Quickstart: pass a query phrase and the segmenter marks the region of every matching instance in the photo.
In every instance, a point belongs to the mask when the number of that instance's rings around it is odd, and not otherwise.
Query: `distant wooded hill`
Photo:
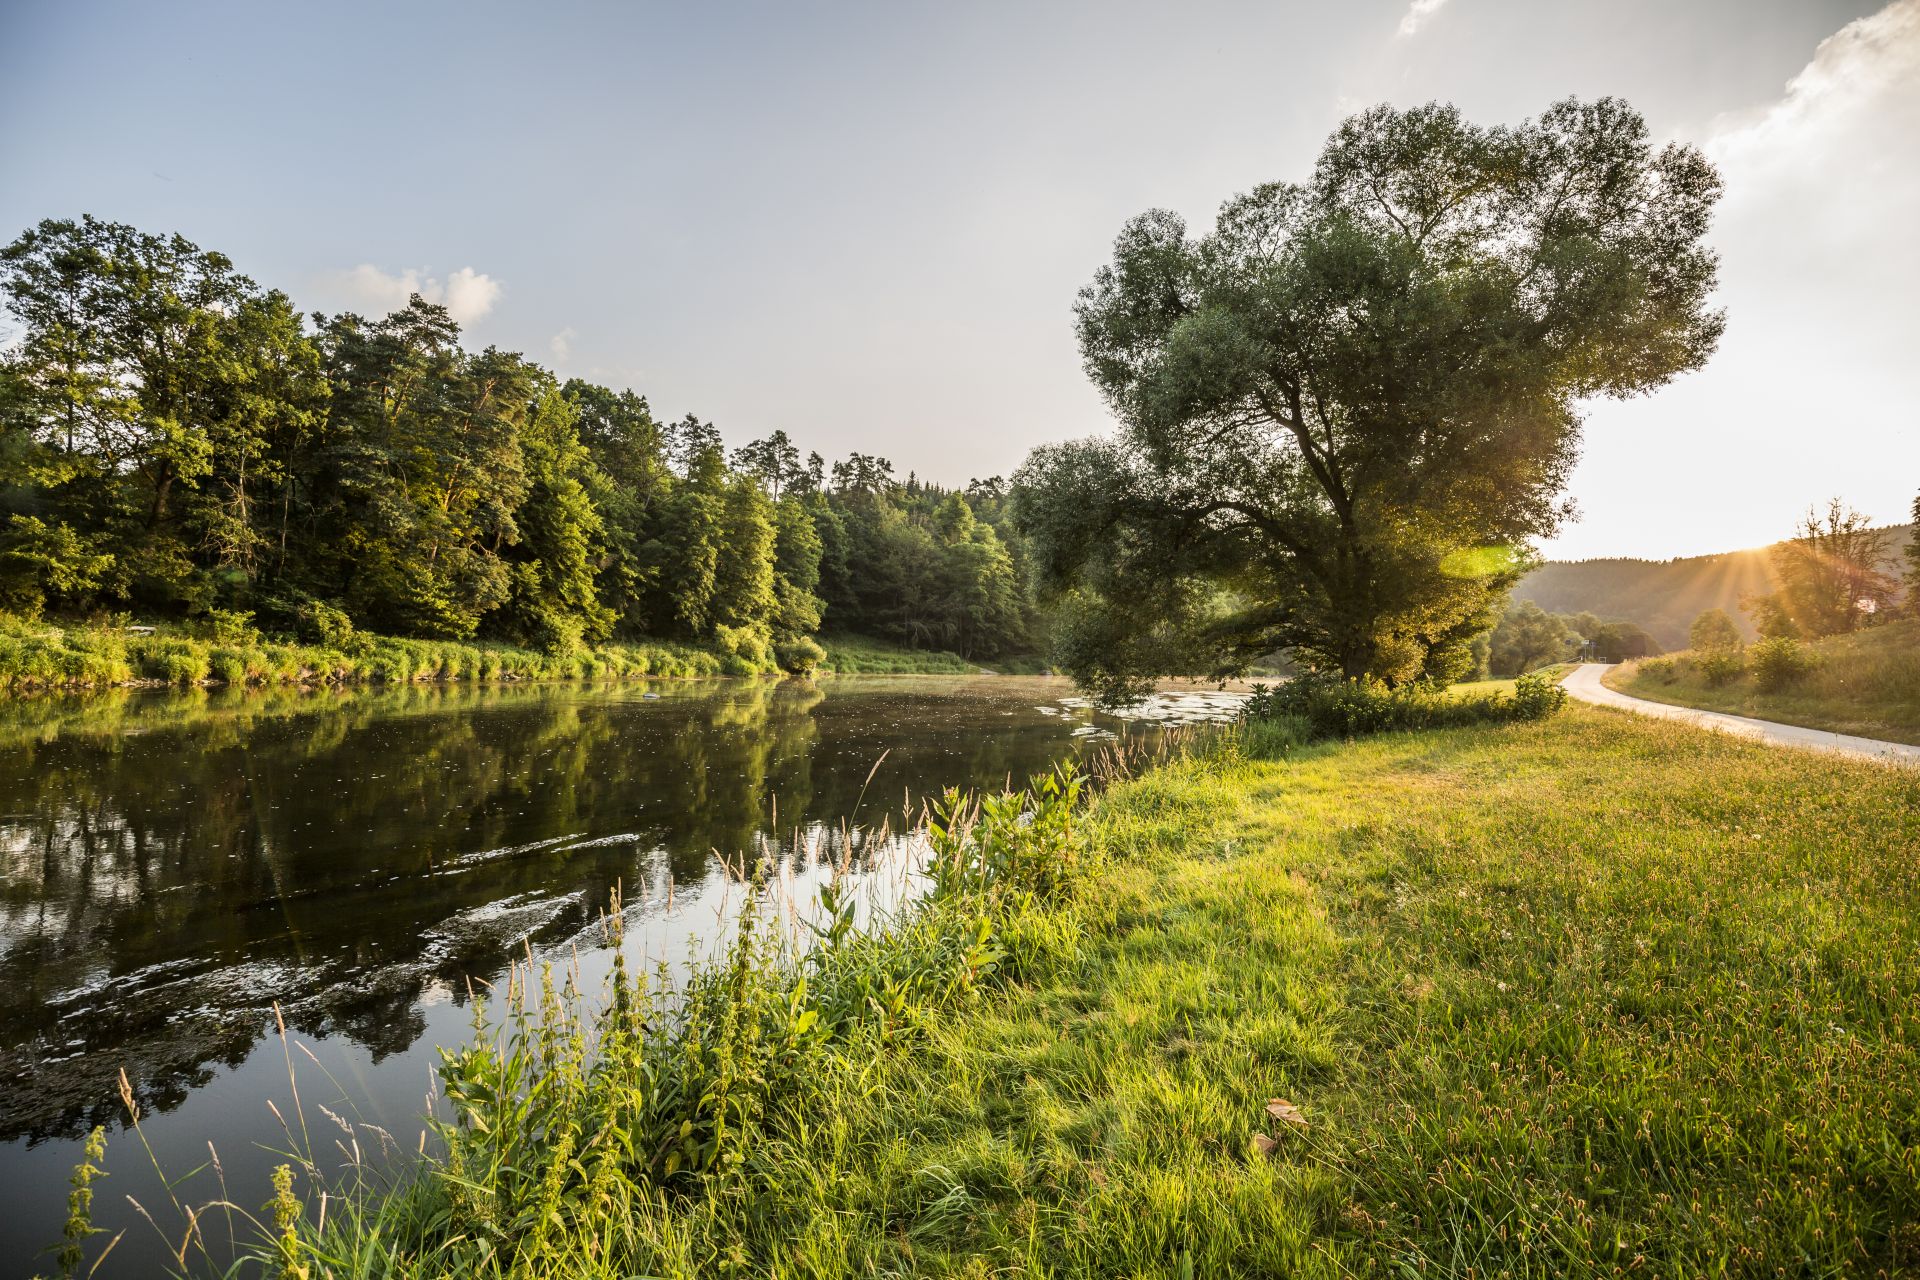
[[[1666,649],[1684,648],[1691,623],[1705,609],[1723,608],[1751,639],[1755,633],[1750,620],[1740,609],[1741,598],[1777,591],[1779,583],[1771,562],[1770,547],[1662,561],[1622,558],[1548,562],[1522,579],[1513,592],[1515,600],[1532,600],[1548,612],[1571,614],[1589,612],[1601,618],[1627,620],[1639,624]],[[1891,571],[1910,537],[1913,525],[1887,526],[1883,543]]]

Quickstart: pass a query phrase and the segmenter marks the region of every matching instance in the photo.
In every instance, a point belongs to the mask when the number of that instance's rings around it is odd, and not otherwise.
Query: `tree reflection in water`
[[[124,1065],[147,1112],[164,1111],[253,1050],[279,1001],[291,1025],[314,1036],[347,1036],[379,1058],[407,1049],[425,1032],[421,998],[430,987],[463,998],[468,977],[490,978],[523,946],[577,933],[592,921],[613,886],[694,886],[717,873],[713,851],[792,850],[780,830],[867,820],[946,785],[987,786],[1036,771],[1067,752],[1085,713],[1058,709],[1064,686],[1032,680],[911,680],[410,686],[399,689],[164,693],[16,700],[0,707],[0,1138],[69,1137],[119,1117],[118,1072]],[[852,811],[881,753],[861,814]]]

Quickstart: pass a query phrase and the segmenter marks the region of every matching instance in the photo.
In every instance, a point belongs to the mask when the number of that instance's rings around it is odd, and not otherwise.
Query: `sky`
[[[1710,365],[1644,398],[1591,405],[1572,491],[1581,516],[1543,550],[1555,557],[1688,555],[1772,542],[1810,505],[1836,495],[1885,523],[1905,519],[1920,469],[1920,0],[1373,0],[1236,3],[489,4],[424,1],[306,5],[0,0],[0,236],[80,212],[188,236],[309,309],[379,311],[418,291],[462,320],[469,345],[519,349],[562,373],[638,390],[667,419],[696,411],[736,444],[779,428],[832,459],[857,449],[948,484],[1013,471],[1034,444],[1112,430],[1075,350],[1071,307],[1129,216],[1163,206],[1203,229],[1225,198],[1263,181],[1304,178],[1340,118],[1377,102],[1453,101],[1476,123],[1518,122],[1565,95],[1626,97],[1659,139],[1698,144],[1719,164],[1728,189],[1714,231],[1729,330]]]

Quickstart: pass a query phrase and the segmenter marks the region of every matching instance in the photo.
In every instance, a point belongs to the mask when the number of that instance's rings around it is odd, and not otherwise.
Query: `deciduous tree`
[[[1519,127],[1476,128],[1450,106],[1368,110],[1335,131],[1308,183],[1269,183],[1226,202],[1211,232],[1193,239],[1177,214],[1154,210],[1129,222],[1077,309],[1085,367],[1121,422],[1118,437],[1038,449],[1019,473],[1019,521],[1032,537],[1041,582],[1078,620],[1074,675],[1114,697],[1168,669],[1229,673],[1279,647],[1311,666],[1396,680],[1465,670],[1470,645],[1525,562],[1523,548],[1562,519],[1561,490],[1575,456],[1581,399],[1640,394],[1705,361],[1721,333],[1721,316],[1707,307],[1716,261],[1702,242],[1720,184],[1710,163],[1688,146],[1652,147],[1640,116],[1619,100],[1565,101]]]
[[[1722,609],[1714,608],[1702,612],[1692,623],[1689,633],[1689,645],[1694,651],[1709,652],[1736,649],[1742,645],[1742,637],[1735,620]]]
[[[1834,498],[1823,512],[1809,508],[1793,537],[1774,548],[1773,561],[1781,586],[1773,607],[1790,619],[1796,633],[1813,638],[1850,632],[1887,611],[1895,595],[1895,583],[1886,570],[1885,531],[1873,528],[1870,518]]]

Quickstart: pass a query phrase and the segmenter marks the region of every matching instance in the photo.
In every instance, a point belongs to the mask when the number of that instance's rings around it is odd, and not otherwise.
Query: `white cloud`
[[[1784,534],[1795,513],[1836,493],[1880,521],[1898,521],[1908,509],[1920,463],[1912,406],[1920,401],[1920,311],[1920,238],[1913,233],[1920,204],[1920,0],[1899,0],[1829,36],[1771,104],[1716,120],[1699,141],[1721,172],[1725,192],[1709,239],[1721,255],[1719,300],[1729,321],[1720,349],[1703,370],[1643,401],[1595,405],[1586,434],[1592,446],[1574,485],[1590,518],[1554,548],[1556,554],[1669,554],[1763,544]],[[1648,522],[1649,508],[1675,514]]]
[[[574,327],[568,326],[552,336],[549,340],[549,350],[555,362],[566,362],[572,354],[572,342],[578,335]]]
[[[445,306],[453,319],[463,326],[478,321],[494,309],[503,288],[497,280],[468,266],[458,269],[443,281],[421,268],[406,268],[394,274],[370,264],[362,264],[341,275],[340,284],[359,306],[370,311],[389,312],[403,307],[415,292],[428,302]]]
[[[1718,120],[1704,146],[1720,169],[1726,187],[1714,238],[1723,250],[1730,306],[1748,285],[1767,284],[1766,300],[1814,308],[1867,339],[1904,330],[1904,341],[1914,339],[1910,292],[1920,285],[1920,251],[1911,232],[1920,202],[1920,0],[1897,0],[1878,12],[1849,24],[1820,44],[1811,61],[1789,82],[1781,99],[1759,110]],[[1742,322],[1736,306],[1730,322]],[[1862,323],[1878,316],[1885,324]]]
[[[1446,4],[1447,0],[1413,0],[1408,11],[1401,20],[1398,27],[1398,34],[1402,37],[1409,37],[1417,33],[1424,24]]]
[[[489,313],[497,302],[501,292],[500,284],[487,275],[476,272],[470,267],[464,267],[451,274],[446,283],[444,303],[455,320],[463,325],[479,319]]]
[[[1920,117],[1920,0],[1897,0],[1877,13],[1851,23],[1819,45],[1811,62],[1790,81],[1782,98],[1758,111],[1718,119],[1706,147],[1719,164],[1750,182],[1760,177],[1824,195],[1810,179],[1821,171],[1844,171],[1851,179],[1852,195],[1872,198],[1886,194],[1883,184],[1861,182],[1865,178],[1911,183],[1919,176],[1920,136],[1912,127]],[[1729,183],[1730,202],[1749,194]]]

